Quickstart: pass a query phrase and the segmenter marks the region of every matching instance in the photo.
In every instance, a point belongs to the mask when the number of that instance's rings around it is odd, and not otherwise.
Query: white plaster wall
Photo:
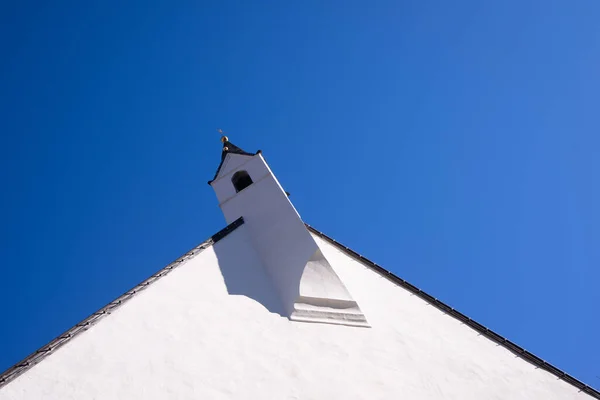
[[[248,239],[248,230],[243,226],[217,244],[157,282],[86,332],[0,390],[0,400],[175,399],[394,399],[518,400],[523,399],[558,400],[591,398],[554,376],[536,368],[390,282],[316,237],[319,247],[360,305],[372,325],[372,329],[289,321],[271,310],[276,309],[272,288]]]

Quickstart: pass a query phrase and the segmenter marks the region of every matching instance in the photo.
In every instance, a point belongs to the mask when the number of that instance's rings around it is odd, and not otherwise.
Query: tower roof
[[[218,167],[212,180],[208,182],[209,184],[216,179],[221,169],[226,158],[227,154],[235,154],[247,156],[253,156],[260,153],[260,150],[254,153],[247,152],[242,149],[231,142],[229,140],[227,136],[223,136],[222,139],[223,146],[221,156],[221,161]]]
[[[222,157],[222,161],[228,153],[244,155],[252,156],[256,154],[257,153],[250,153],[243,150],[228,140],[223,141]]]

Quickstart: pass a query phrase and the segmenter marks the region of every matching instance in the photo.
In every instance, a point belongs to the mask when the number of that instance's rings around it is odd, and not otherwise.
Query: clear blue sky
[[[208,184],[219,162],[220,146],[215,128],[225,129],[234,143],[248,151],[261,149],[305,221],[592,386],[600,387],[600,267],[600,3],[596,0],[447,1],[443,0],[378,1],[234,2],[110,1],[3,2],[0,8],[0,182],[0,305],[0,370],[7,368],[226,225]]]

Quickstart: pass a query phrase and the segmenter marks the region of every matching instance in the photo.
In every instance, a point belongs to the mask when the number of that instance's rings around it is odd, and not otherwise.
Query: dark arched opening
[[[247,172],[242,170],[237,172],[232,176],[231,180],[236,190],[236,192],[239,192],[247,187],[253,183],[252,179],[251,178]]]

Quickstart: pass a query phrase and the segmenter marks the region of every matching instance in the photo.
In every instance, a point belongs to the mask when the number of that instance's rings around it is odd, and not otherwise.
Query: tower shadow
[[[220,269],[229,294],[247,297],[261,304],[270,312],[287,318],[284,308],[272,282],[250,242],[245,226],[242,225],[213,245]]]

